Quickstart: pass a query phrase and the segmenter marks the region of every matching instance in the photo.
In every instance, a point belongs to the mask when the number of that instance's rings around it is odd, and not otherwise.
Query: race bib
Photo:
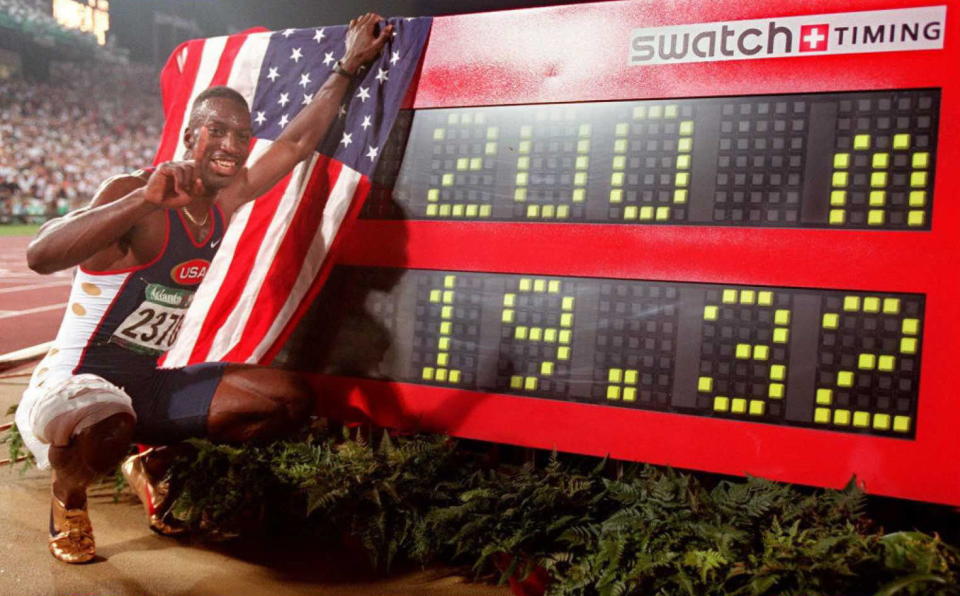
[[[185,313],[193,298],[194,291],[172,288],[157,284],[148,284],[145,290],[145,300],[116,328],[110,340],[136,352],[153,355],[163,354],[173,345],[179,332]]]

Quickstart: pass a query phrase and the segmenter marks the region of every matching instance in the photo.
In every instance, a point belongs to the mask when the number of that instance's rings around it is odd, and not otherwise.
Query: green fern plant
[[[956,596],[960,565],[958,551],[935,536],[917,532],[886,534],[865,515],[866,498],[853,481],[840,491],[804,489],[756,478],[718,481],[655,466],[615,465],[578,456],[551,455],[545,465],[490,466],[482,453],[458,447],[449,438],[429,435],[394,437],[387,433],[316,431],[300,440],[239,448],[195,442],[198,454],[175,465],[170,479],[183,487],[173,511],[194,528],[231,535],[242,531],[251,520],[262,525],[277,503],[318,534],[338,536],[363,548],[375,568],[388,569],[397,559],[471,565],[478,576],[499,576],[500,581],[525,577],[538,566],[550,574],[549,594],[603,595],[634,594],[716,596],[909,595]]]
[[[12,423],[10,428],[0,434],[0,445],[7,444],[8,459],[14,464],[23,458],[22,464],[19,468],[22,473],[32,468],[35,464],[35,459],[30,451],[26,448],[16,423]],[[9,407],[6,413],[7,416],[14,416],[18,405],[14,405]]]

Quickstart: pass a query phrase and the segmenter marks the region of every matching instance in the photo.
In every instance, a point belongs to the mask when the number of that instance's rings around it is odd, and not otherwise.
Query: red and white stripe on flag
[[[368,178],[332,158],[315,153],[264,195],[236,211],[216,256],[187,313],[176,343],[159,362],[166,369],[207,361],[267,363],[275,356],[283,342],[318,292],[332,265],[330,255],[344,221],[354,219],[371,185]],[[228,85],[241,93],[252,104],[260,68],[272,34],[261,29],[229,36],[185,42],[175,50],[161,74],[166,123],[155,163],[183,158],[184,152],[181,132],[194,97],[209,86]],[[255,138],[247,165],[255,163],[272,141]]]

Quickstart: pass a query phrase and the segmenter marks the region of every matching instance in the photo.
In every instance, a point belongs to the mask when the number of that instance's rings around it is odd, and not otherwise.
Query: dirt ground
[[[102,486],[90,492],[89,505],[100,557],[89,565],[69,566],[52,559],[46,545],[49,504],[49,483],[47,474],[34,469],[22,474],[7,465],[0,467],[0,594],[15,596],[209,596],[220,595],[241,596],[335,596],[347,595],[368,596],[489,596],[511,594],[508,588],[471,583],[461,575],[465,571],[439,568],[401,570],[388,577],[379,577],[369,571],[357,555],[318,549],[293,540],[274,539],[268,544],[243,541],[218,545],[199,544],[162,537],[149,531],[140,505],[133,496],[123,495],[117,502],[112,486]],[[28,377],[24,376],[0,378],[0,414],[17,401]],[[7,458],[6,447],[1,446],[0,459]],[[12,417],[0,415],[1,424]]]

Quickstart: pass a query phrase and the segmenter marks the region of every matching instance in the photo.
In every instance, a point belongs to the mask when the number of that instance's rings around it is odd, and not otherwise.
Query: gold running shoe
[[[169,523],[165,519],[168,508],[170,504],[169,483],[161,481],[155,481],[147,471],[144,465],[144,460],[153,450],[149,449],[141,453],[129,457],[121,464],[121,471],[128,484],[133,490],[143,504],[148,520],[150,529],[164,536],[176,536],[182,534],[186,531],[183,527]]]
[[[49,550],[56,559],[69,564],[80,564],[89,562],[95,558],[96,552],[92,526],[85,506],[78,509],[67,509],[64,503],[54,496],[52,498],[49,532]]]

